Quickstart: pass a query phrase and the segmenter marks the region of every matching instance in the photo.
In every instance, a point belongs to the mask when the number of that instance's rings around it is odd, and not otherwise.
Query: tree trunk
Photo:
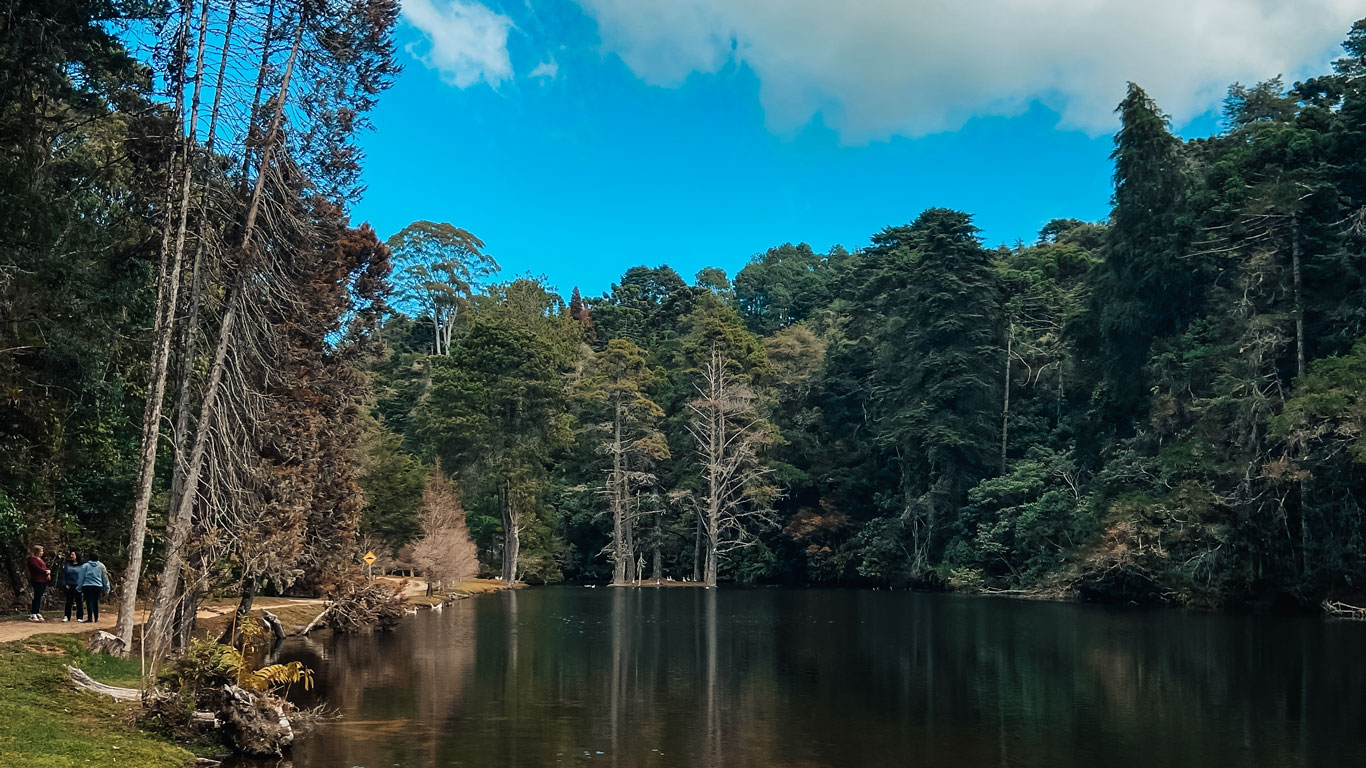
[[[236,616],[239,623],[249,615],[252,609],[258,588],[258,580],[253,576],[246,579],[243,584],[242,592],[236,612]]]
[[[147,620],[144,640],[157,655],[164,649],[169,636],[169,625],[180,582],[180,570],[184,564],[184,552],[192,526],[192,512],[202,471],[208,436],[225,372],[229,347],[246,288],[248,265],[239,263],[229,294],[228,306],[220,325],[218,342],[200,410],[196,438],[185,474],[184,491],[176,508],[171,510],[165,556],[165,564],[157,596]],[[279,139],[291,76],[302,40],[305,24],[301,15],[283,74],[274,112],[261,154],[255,185],[247,211],[240,244],[240,259],[245,261],[250,253],[267,174]]]
[[[720,472],[723,452],[726,446],[725,417],[721,405],[721,399],[724,394],[721,378],[724,372],[719,352],[714,346],[711,353],[712,373],[709,377],[708,394],[711,404],[711,431],[708,447],[708,492],[706,538],[706,559],[704,579],[707,587],[716,587],[718,580],[718,557],[721,497],[722,493]]]
[[[657,582],[662,581],[663,576],[662,563],[661,543],[663,534],[662,525],[662,514],[658,507],[658,503],[656,503],[656,509],[654,513],[654,535],[651,543],[652,549],[652,578]]]
[[[1295,214],[1291,218],[1292,241],[1292,256],[1293,308],[1296,331],[1296,370],[1297,376],[1303,376],[1306,371],[1305,338],[1304,327],[1304,309],[1302,297],[1301,245],[1299,215]]]
[[[197,613],[199,594],[195,591],[189,591],[183,596],[178,609],[178,616],[175,646],[181,648],[188,647],[193,636],[197,621]]]
[[[703,563],[703,513],[699,508],[697,515],[694,548],[693,569],[692,578],[694,582],[700,582],[702,579]]]
[[[923,516],[913,492],[908,470],[902,465],[902,488],[904,508],[904,517],[911,523],[912,539],[912,554],[911,570],[916,579],[927,569],[928,533],[929,521]]]
[[[174,239],[170,237],[170,210],[163,237],[158,284],[157,311],[154,321],[154,338],[153,355],[149,365],[149,382],[142,427],[138,472],[128,548],[128,561],[116,625],[116,633],[126,648],[131,647],[138,586],[140,579],[152,487],[154,483],[156,458],[160,440],[161,416],[165,394],[176,311],[179,303],[180,278],[193,166],[191,151],[195,137],[203,70],[203,55],[207,24],[208,5],[206,0],[202,5],[196,69],[189,121],[179,154],[182,169],[179,193],[179,213]],[[180,105],[188,50],[182,49],[178,62],[174,90]],[[182,34],[189,35],[189,16],[187,7],[182,9]]]
[[[1007,465],[1011,378],[1014,322],[1012,318],[1008,326],[1006,354],[1005,358],[1001,439],[1000,462],[1000,470],[1003,475],[1006,471]]]
[[[1306,365],[1304,323],[1304,310],[1302,296],[1301,245],[1299,216],[1297,212],[1291,217],[1293,308],[1296,336],[1296,375],[1302,377],[1306,373]],[[1304,479],[1298,481],[1300,542],[1302,564],[1302,581],[1307,583],[1311,570],[1310,536]]]
[[[627,512],[623,527],[624,542],[626,555],[626,575],[628,583],[636,583],[640,577],[640,569],[637,561],[634,532],[634,524],[635,514],[632,507],[633,503],[629,489],[626,488],[625,505]]]
[[[207,449],[207,440],[212,424],[216,401],[225,369],[229,343],[237,315],[237,302],[241,294],[241,286],[235,286],[220,329],[220,335],[198,420],[196,439],[192,448],[181,495],[175,508],[170,510],[165,550],[165,561],[157,595],[149,613],[144,632],[144,644],[156,657],[164,650],[169,639],[169,630],[180,584],[180,571],[185,562],[185,551],[192,528],[192,514],[202,473],[204,456]]]
[[[709,535],[705,543],[705,566],[704,581],[706,587],[713,588],[717,586],[719,573],[718,551],[715,537]]]
[[[628,583],[630,566],[632,555],[626,533],[625,487],[624,455],[622,434],[623,408],[618,395],[614,404],[613,423],[613,438],[611,446],[613,466],[609,483],[609,490],[613,520],[613,584],[620,586]]]
[[[502,491],[503,501],[503,547],[502,578],[506,584],[511,585],[516,584],[517,570],[520,543],[518,525],[518,514],[512,501],[510,488],[505,485]]]
[[[191,274],[191,285],[187,312],[182,324],[179,385],[175,409],[175,421],[173,433],[175,442],[175,459],[168,508],[175,510],[184,491],[184,464],[189,448],[189,428],[192,405],[192,387],[197,350],[199,319],[205,285],[206,233],[208,217],[211,185],[205,182],[201,193],[195,241],[196,247]],[[205,146],[205,155],[213,158],[216,141],[217,127],[237,10],[237,2],[230,2],[223,35],[224,40],[218,67],[213,105],[209,114],[209,125]]]

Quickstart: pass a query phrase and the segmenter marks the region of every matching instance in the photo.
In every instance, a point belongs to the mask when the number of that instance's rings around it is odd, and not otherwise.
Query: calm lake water
[[[411,618],[393,634],[292,642],[284,658],[299,658],[320,671],[318,695],[343,715],[300,740],[292,755],[292,768],[393,768],[605,766],[879,767],[1082,766],[1366,766],[1366,625],[1309,618],[1220,616],[883,591],[747,589],[626,589],[555,587],[484,596]]]

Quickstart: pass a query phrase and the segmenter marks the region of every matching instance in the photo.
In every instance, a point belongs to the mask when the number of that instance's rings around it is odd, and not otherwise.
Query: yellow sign
[[[364,562],[368,565],[372,565],[378,559],[376,555],[372,552],[368,552],[363,557]]]

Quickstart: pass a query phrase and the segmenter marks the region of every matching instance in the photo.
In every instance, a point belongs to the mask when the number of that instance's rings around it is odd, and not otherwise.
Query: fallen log
[[[306,636],[317,627],[332,609],[332,604],[329,604],[298,634]]]
[[[1327,614],[1338,617],[1357,619],[1366,619],[1366,608],[1336,601],[1325,600],[1321,603],[1321,607]]]
[[[67,665],[66,669],[72,682],[77,688],[113,698],[118,701],[127,702],[142,702],[142,693],[139,689],[106,685],[94,680],[77,667]],[[194,711],[192,720],[217,725],[217,719],[212,712],[201,711]]]
[[[132,702],[141,702],[141,691],[133,688],[110,686],[94,680],[81,670],[73,666],[67,666],[68,673],[72,681],[78,688],[114,698],[119,701]]]

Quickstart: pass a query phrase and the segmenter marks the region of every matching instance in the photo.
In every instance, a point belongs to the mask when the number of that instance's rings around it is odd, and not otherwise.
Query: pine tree
[[[911,538],[910,577],[922,578],[934,564],[967,491],[994,466],[999,434],[993,412],[1000,398],[997,375],[1002,354],[999,287],[989,253],[982,248],[968,214],[945,209],[929,209],[909,226],[885,230],[873,240],[869,284],[881,321],[874,332],[874,386],[882,415],[876,437],[892,455],[899,469],[900,517]]]
[[[1187,203],[1189,180],[1181,142],[1168,131],[1168,119],[1140,86],[1130,83],[1127,95],[1117,109],[1122,125],[1115,137],[1113,205],[1105,259],[1097,277],[1094,300],[1104,366],[1101,376],[1104,386],[1100,399],[1105,412],[1104,421],[1126,433],[1137,416],[1147,410],[1147,385],[1143,370],[1154,339],[1178,332],[1198,309],[1196,269],[1182,257],[1191,232]]]
[[[419,432],[425,447],[466,480],[468,488],[477,488],[493,500],[499,514],[502,534],[502,578],[510,584],[519,577],[518,562],[523,530],[539,514],[548,477],[547,472],[554,453],[570,441],[566,399],[562,379],[563,362],[546,340],[513,324],[476,320],[447,357],[433,361],[431,389],[418,414]]]

